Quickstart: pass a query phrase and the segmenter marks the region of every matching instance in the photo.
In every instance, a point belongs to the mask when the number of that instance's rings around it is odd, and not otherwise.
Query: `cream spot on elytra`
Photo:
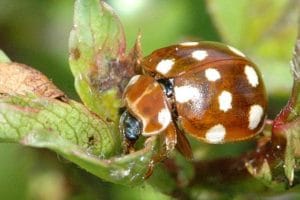
[[[171,115],[168,109],[165,108],[161,110],[158,114],[158,122],[164,127],[165,127],[170,123],[171,119]]]
[[[179,86],[181,87],[176,87],[174,88],[176,101],[180,103],[184,103],[194,99],[198,99],[200,96],[199,89],[194,87],[188,86]]]
[[[219,105],[219,109],[225,112],[226,112],[230,109],[232,108],[232,95],[231,93],[227,91],[223,91],[218,98]]]
[[[263,108],[259,105],[252,105],[249,112],[249,123],[248,128],[252,130],[256,128],[257,128],[258,125],[262,118],[263,114]]]
[[[196,50],[192,52],[192,57],[197,60],[202,61],[203,60],[208,56],[207,51],[203,50]]]
[[[161,60],[158,64],[157,63],[156,70],[162,74],[166,74],[171,70],[173,65],[174,65],[175,62],[174,59],[163,59],[165,60]]]
[[[213,68],[209,68],[205,70],[205,77],[210,81],[215,81],[221,78],[221,76],[218,70],[217,70]]]
[[[246,64],[244,71],[244,72],[246,75],[248,81],[251,86],[256,87],[259,83],[258,76],[253,67],[251,67],[247,65]]]
[[[211,143],[219,143],[223,141],[225,137],[226,133],[226,131],[225,127],[221,124],[218,124],[212,127],[207,131],[205,136],[207,141]]]

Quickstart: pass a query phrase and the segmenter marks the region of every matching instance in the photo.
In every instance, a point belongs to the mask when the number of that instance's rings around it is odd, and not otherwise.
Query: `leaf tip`
[[[0,49],[0,63],[10,63],[11,61],[7,55]]]

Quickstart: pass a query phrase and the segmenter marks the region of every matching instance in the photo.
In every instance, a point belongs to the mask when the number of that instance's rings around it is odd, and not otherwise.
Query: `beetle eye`
[[[141,133],[141,123],[133,116],[128,112],[126,110],[122,115],[120,119],[121,130],[124,135],[128,140],[132,141],[136,141]]]
[[[167,97],[171,97],[173,94],[173,79],[158,79],[157,82],[161,84],[163,87],[165,93]]]

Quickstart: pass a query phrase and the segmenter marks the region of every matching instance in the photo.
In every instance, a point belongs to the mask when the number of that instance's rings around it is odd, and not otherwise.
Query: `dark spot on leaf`
[[[109,118],[106,118],[106,122],[110,122],[109,123],[113,122],[113,120]]]
[[[67,96],[63,95],[63,96],[56,97],[55,99],[56,99],[62,102],[67,103],[68,103],[69,99]]]
[[[80,58],[81,54],[80,50],[77,48],[71,50],[71,55],[74,60],[78,60]]]
[[[89,146],[93,146],[95,143],[95,139],[94,135],[90,136],[88,138],[88,144]]]

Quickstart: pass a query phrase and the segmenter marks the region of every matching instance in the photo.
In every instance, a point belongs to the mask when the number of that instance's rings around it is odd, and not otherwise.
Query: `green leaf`
[[[77,91],[85,105],[94,112],[106,119],[107,118],[117,122],[119,117],[118,112],[120,105],[120,95],[119,87],[122,81],[121,74],[119,78],[119,72],[123,71],[120,61],[125,51],[125,39],[122,26],[117,17],[108,5],[101,1],[97,0],[75,0],[74,21],[73,30],[71,31],[69,43],[70,55],[70,64],[72,72],[75,77],[75,86]]]
[[[300,161],[300,114],[300,81],[299,77],[300,71],[300,32],[298,32],[298,37],[295,43],[295,46],[293,54],[293,58],[291,63],[291,67],[293,74],[293,86],[289,100],[286,105],[279,114],[274,121],[273,126],[273,135],[274,145],[276,145],[276,141],[280,146],[280,143],[285,143],[284,162],[284,170],[285,174],[288,179],[290,185],[292,185],[295,177],[295,170],[300,168],[296,163]],[[300,24],[298,24],[298,31],[300,31]]]
[[[255,168],[251,168],[251,166],[249,165],[247,165],[248,169],[249,170],[251,174],[267,183],[270,183],[272,179],[272,176],[270,167],[267,161],[268,160],[264,160],[264,161],[261,168],[258,172],[254,170],[256,169]]]
[[[298,38],[295,44],[295,48],[293,58],[291,64],[292,69],[294,77],[294,83],[293,87],[292,94],[287,105],[282,113],[276,118],[276,123],[281,122],[286,122],[286,127],[282,131],[284,132],[286,139],[285,162],[285,167],[284,171],[289,181],[290,185],[292,185],[294,180],[294,176],[296,165],[296,159],[298,159],[298,163],[300,158],[299,154],[300,150],[300,133],[299,135],[300,127],[299,121],[300,111],[300,81],[299,77],[300,71],[300,31],[298,34]],[[300,23],[298,27],[300,30]]]
[[[287,95],[292,83],[288,64],[291,58],[291,54],[296,36],[297,32],[297,15],[298,1],[279,0],[275,2],[271,0],[262,1],[258,0],[249,1],[245,0],[235,0],[231,1],[221,0],[214,0],[210,1],[207,1],[210,11],[215,22],[224,41],[229,44],[241,49],[244,52],[259,66],[263,74],[267,89],[269,94],[282,94]]]
[[[39,98],[32,96],[9,96],[0,98],[1,115],[0,137],[2,141],[20,141],[29,136],[27,135],[33,132],[39,133],[40,131],[45,132],[52,136],[60,138],[78,146],[78,147],[86,149],[87,152],[96,156],[104,158],[116,154],[119,144],[113,136],[110,125],[96,116],[91,114],[84,106],[74,101],[62,102],[54,99],[44,98]],[[63,143],[60,143],[61,147],[65,147]]]
[[[113,130],[109,124],[87,110],[83,105],[73,101],[63,102],[53,99],[37,97],[32,95],[26,96],[3,96],[0,100],[0,142],[17,142],[28,146],[48,148],[57,152],[86,170],[107,181],[127,185],[135,185],[142,182],[147,171],[152,162],[152,157],[156,152],[158,141],[155,137],[149,138],[146,142],[145,148],[129,155],[118,157],[110,157],[119,151],[120,143],[117,142],[112,133]]]
[[[289,184],[292,185],[294,180],[294,173],[296,165],[295,164],[295,145],[299,145],[300,143],[299,136],[297,136],[298,134],[294,132],[286,132],[287,136],[287,145],[285,153],[285,160],[284,170],[285,174],[289,181]]]
[[[10,63],[11,61],[4,52],[0,49],[0,63]]]

